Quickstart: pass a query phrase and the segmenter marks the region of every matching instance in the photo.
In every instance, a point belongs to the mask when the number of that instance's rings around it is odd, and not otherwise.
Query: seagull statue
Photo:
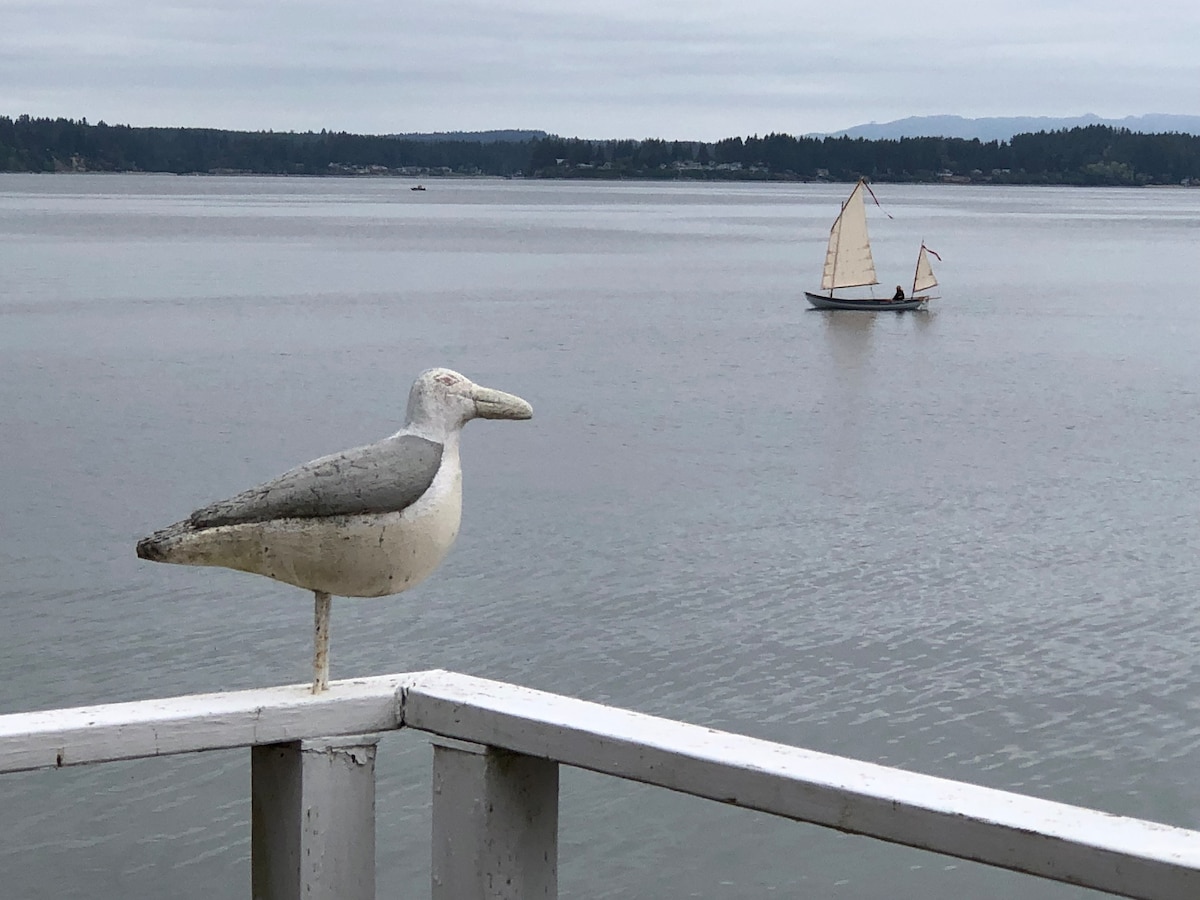
[[[137,542],[137,555],[146,560],[196,566],[220,566],[265,576],[312,591],[315,595],[314,694],[327,689],[331,596],[376,597],[403,592],[424,580],[443,560],[458,534],[461,517],[461,474],[459,442],[462,425],[474,418],[523,420],[532,417],[532,406],[517,396],[476,385],[462,375],[444,367],[423,371],[410,390],[405,427],[378,442],[315,459],[256,487],[197,510],[188,517]]]

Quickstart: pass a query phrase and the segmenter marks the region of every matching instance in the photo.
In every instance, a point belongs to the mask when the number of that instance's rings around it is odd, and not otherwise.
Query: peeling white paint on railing
[[[496,884],[540,884],[539,895],[553,896],[554,871],[533,844],[545,844],[557,801],[557,762],[781,816],[1130,897],[1176,900],[1200,898],[1200,832],[1134,819],[815,752],[442,670],[331,682],[329,691],[314,696],[306,685],[0,716],[0,773],[243,746],[286,745],[297,749],[299,740],[412,728],[479,745],[479,752],[518,754],[513,764],[441,754],[433,827],[449,822],[456,835],[433,835],[444,861],[472,853],[482,867],[507,866],[506,877],[469,877],[473,898],[507,896]],[[438,806],[484,795],[515,803],[534,803],[535,814],[481,816]],[[446,790],[447,773],[478,780],[478,788]],[[501,845],[523,849],[484,858],[477,848]],[[325,885],[320,896],[337,896],[338,885]],[[330,796],[315,784],[303,796]],[[374,821],[372,816],[343,815],[344,821]],[[531,766],[519,764],[520,757],[551,761]],[[255,803],[275,803],[265,787]],[[299,839],[285,836],[279,846],[292,846]],[[529,822],[529,834],[509,834]],[[435,882],[435,898],[450,889]]]

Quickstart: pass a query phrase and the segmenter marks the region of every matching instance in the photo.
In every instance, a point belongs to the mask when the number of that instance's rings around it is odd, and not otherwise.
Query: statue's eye
[[[448,374],[443,374],[435,377],[435,380],[447,386],[452,386],[459,383],[459,379],[452,375]]]

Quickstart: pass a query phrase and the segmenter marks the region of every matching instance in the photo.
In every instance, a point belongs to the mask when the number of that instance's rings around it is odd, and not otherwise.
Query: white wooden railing
[[[374,896],[374,734],[406,727],[434,734],[432,897],[436,900],[554,897],[557,891],[558,764],[574,766],[773,814],[1129,897],[1191,900],[1200,896],[1200,833],[833,756],[450,672],[433,671],[332,682],[328,691],[314,696],[305,685],[0,716],[0,774],[243,746],[252,747],[252,889],[255,900],[371,900]]]

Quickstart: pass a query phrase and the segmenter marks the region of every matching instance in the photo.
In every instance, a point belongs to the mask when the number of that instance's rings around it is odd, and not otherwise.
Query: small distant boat
[[[423,185],[419,184],[418,185],[411,187],[410,190],[415,191],[424,191],[427,189]]]
[[[931,297],[919,292],[928,290],[937,284],[929,257],[938,255],[922,243],[918,256],[912,290],[906,297],[899,287],[895,296],[887,299],[836,297],[835,290],[878,284],[867,226],[864,191],[870,191],[864,180],[860,178],[831,228],[820,288],[828,294],[820,294],[806,291],[805,296],[814,308],[827,310],[902,311],[923,308]]]

